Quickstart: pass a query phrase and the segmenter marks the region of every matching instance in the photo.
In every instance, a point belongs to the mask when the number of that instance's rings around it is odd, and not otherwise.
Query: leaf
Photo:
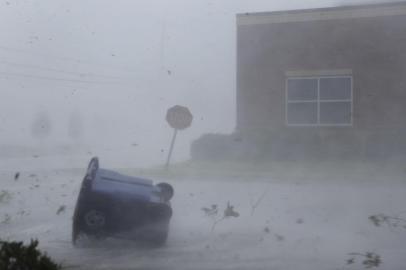
[[[284,241],[285,239],[285,237],[283,235],[275,234],[276,240],[279,241]]]
[[[66,210],[66,206],[65,205],[61,205],[58,209],[56,213],[58,215],[65,211]]]
[[[2,190],[0,193],[0,203],[7,203],[11,200],[12,196],[7,190]]]
[[[213,216],[217,215],[218,211],[218,209],[217,208],[213,208],[213,206],[210,208],[204,207],[200,209],[205,213],[206,216]]]
[[[226,209],[224,211],[224,217],[239,217],[239,213],[234,210],[234,206],[232,206],[228,201]]]

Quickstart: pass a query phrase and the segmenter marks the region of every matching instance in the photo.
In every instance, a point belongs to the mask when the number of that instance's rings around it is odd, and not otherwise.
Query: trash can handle
[[[94,179],[95,177],[95,175],[99,167],[99,162],[97,157],[93,157],[89,163],[86,174],[85,179],[90,180]]]

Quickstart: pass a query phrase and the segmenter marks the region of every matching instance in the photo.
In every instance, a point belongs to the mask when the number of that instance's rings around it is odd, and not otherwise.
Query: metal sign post
[[[174,131],[171,143],[170,148],[166,162],[165,166],[166,170],[169,166],[170,160],[172,153],[175,142],[178,129],[174,129]]]
[[[166,119],[169,124],[174,130],[174,131],[167,159],[166,161],[165,168],[168,169],[174,146],[178,130],[182,130],[187,128],[191,125],[193,118],[193,117],[188,108],[181,106],[177,105],[168,109],[166,116]]]

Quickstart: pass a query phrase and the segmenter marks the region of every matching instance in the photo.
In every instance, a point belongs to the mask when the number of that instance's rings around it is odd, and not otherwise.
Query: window
[[[290,126],[352,126],[352,76],[344,76],[288,77],[286,83],[286,123]]]

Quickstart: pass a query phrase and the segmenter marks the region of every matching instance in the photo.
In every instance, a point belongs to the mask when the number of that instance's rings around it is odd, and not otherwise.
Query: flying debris
[[[62,213],[66,210],[66,206],[65,205],[61,205],[58,209],[56,213],[58,215]]]

